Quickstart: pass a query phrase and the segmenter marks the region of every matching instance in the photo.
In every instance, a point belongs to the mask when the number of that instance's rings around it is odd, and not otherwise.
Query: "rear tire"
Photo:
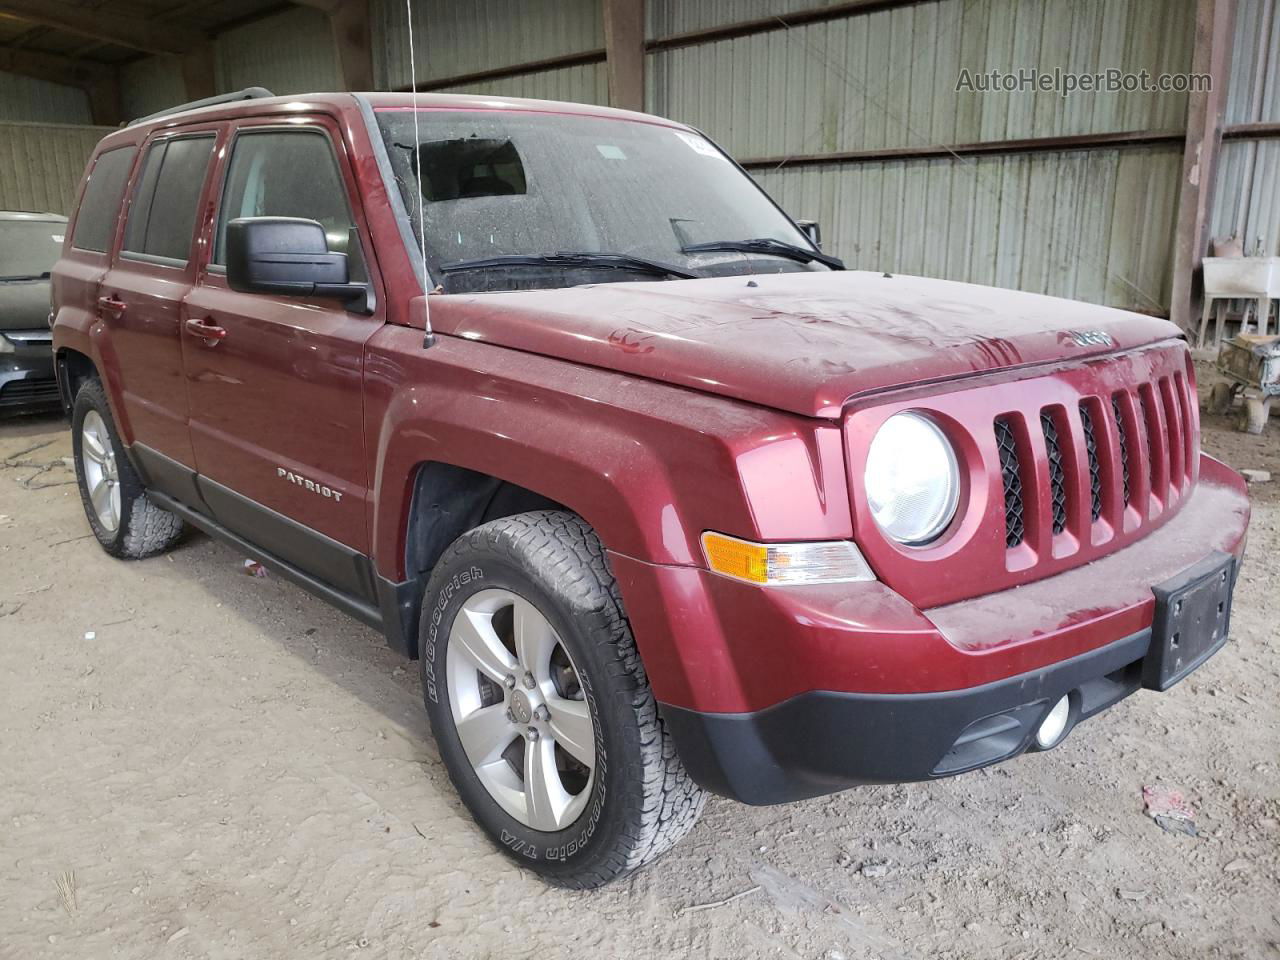
[[[595,888],[652,860],[674,844],[694,826],[704,805],[704,792],[689,778],[660,717],[601,544],[591,527],[577,516],[559,511],[536,511],[489,522],[459,537],[437,564],[426,589],[419,631],[424,698],[439,750],[457,790],[475,820],[505,854],[558,886]],[[560,710],[576,706],[578,736],[555,722]],[[535,789],[549,768],[555,778],[549,788]],[[538,665],[559,662],[559,679]],[[476,718],[484,726],[478,746],[476,736]]]
[[[75,397],[72,413],[73,452],[78,486],[85,512],[93,533],[104,550],[112,556],[127,559],[140,559],[165,551],[175,543],[183,532],[183,520],[150,501],[118,435],[101,382],[93,377],[85,381]]]

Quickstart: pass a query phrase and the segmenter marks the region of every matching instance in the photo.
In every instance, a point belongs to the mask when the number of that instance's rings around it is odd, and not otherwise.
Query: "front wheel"
[[[686,773],[662,724],[599,539],[583,520],[567,512],[539,511],[493,521],[464,534],[440,559],[427,586],[420,632],[421,665],[426,705],[440,752],[458,792],[476,821],[506,854],[560,886],[594,888],[655,858],[693,828],[705,798]]]
[[[106,552],[116,557],[138,559],[164,551],[180,538],[183,528],[182,520],[150,500],[120,441],[101,382],[91,378],[77,391],[72,412],[72,444],[77,481],[86,515],[94,535]]]

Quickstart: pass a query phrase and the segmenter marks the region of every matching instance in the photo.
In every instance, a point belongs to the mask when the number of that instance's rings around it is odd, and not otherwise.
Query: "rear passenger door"
[[[181,308],[195,277],[194,237],[220,127],[216,125],[155,137],[147,144],[130,189],[120,247],[100,285],[98,313],[110,333],[110,342],[121,377],[121,398],[134,434],[134,454],[155,483],[186,499],[184,491],[171,486],[196,465],[187,426],[188,410],[182,351]]]
[[[369,596],[366,507],[368,487],[363,424],[363,361],[365,342],[380,328],[382,311],[371,317],[333,299],[278,296],[230,290],[225,277],[225,234],[228,221],[243,217],[278,216],[317,220],[325,227],[330,251],[347,253],[353,282],[369,278],[367,231],[354,214],[355,185],[337,127],[325,118],[298,118],[286,127],[277,122],[241,125],[233,134],[221,178],[219,208],[211,235],[211,261],[185,304],[189,331],[184,347],[191,411],[191,432],[203,496],[218,521],[263,549],[351,595]],[[200,337],[200,324],[221,330],[220,337]]]

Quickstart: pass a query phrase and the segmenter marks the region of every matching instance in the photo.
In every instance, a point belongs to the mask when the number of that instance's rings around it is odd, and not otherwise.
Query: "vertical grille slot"
[[[1006,545],[1010,550],[1022,543],[1025,537],[1023,487],[1019,457],[1011,424],[1007,418],[996,418],[994,427],[1002,474],[1006,525]]]
[[[1123,502],[1125,506],[1129,506],[1131,499],[1129,446],[1122,406],[1120,400],[1121,394],[1115,393],[1111,400],[1113,413],[1117,428],[1118,438],[1118,450],[1121,468],[1123,494]]]
[[[1090,478],[1091,510],[1091,518],[1095,523],[1101,515],[1102,509],[1102,489],[1101,468],[1098,455],[1098,450],[1092,417],[1086,402],[1080,402],[1079,409],[1087,452]]]
[[[1185,460],[1184,455],[1185,435],[1182,422],[1182,413],[1174,393],[1175,386],[1169,377],[1163,377],[1158,380],[1156,387],[1162,406],[1166,427],[1165,431],[1168,450],[1168,469],[1170,486],[1175,489],[1180,489],[1183,485],[1183,478],[1185,474]]]
[[[1053,534],[1060,534],[1065,530],[1067,523],[1067,504],[1066,481],[1061,448],[1057,428],[1049,412],[1043,410],[1040,417],[1041,426],[1044,436],[1049,468]]]
[[[1142,442],[1145,453],[1147,465],[1148,489],[1154,493],[1156,489],[1157,472],[1156,467],[1156,445],[1153,439],[1152,413],[1149,408],[1147,397],[1148,389],[1144,384],[1136,393],[1139,429],[1142,434]]]

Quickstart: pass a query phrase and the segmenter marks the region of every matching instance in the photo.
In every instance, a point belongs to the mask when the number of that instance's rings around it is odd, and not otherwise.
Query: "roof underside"
[[[50,55],[106,65],[117,66],[155,52],[180,52],[148,50],[138,26],[170,33],[175,41],[209,38],[245,23],[293,6],[280,0],[81,0],[0,0],[0,49]]]

